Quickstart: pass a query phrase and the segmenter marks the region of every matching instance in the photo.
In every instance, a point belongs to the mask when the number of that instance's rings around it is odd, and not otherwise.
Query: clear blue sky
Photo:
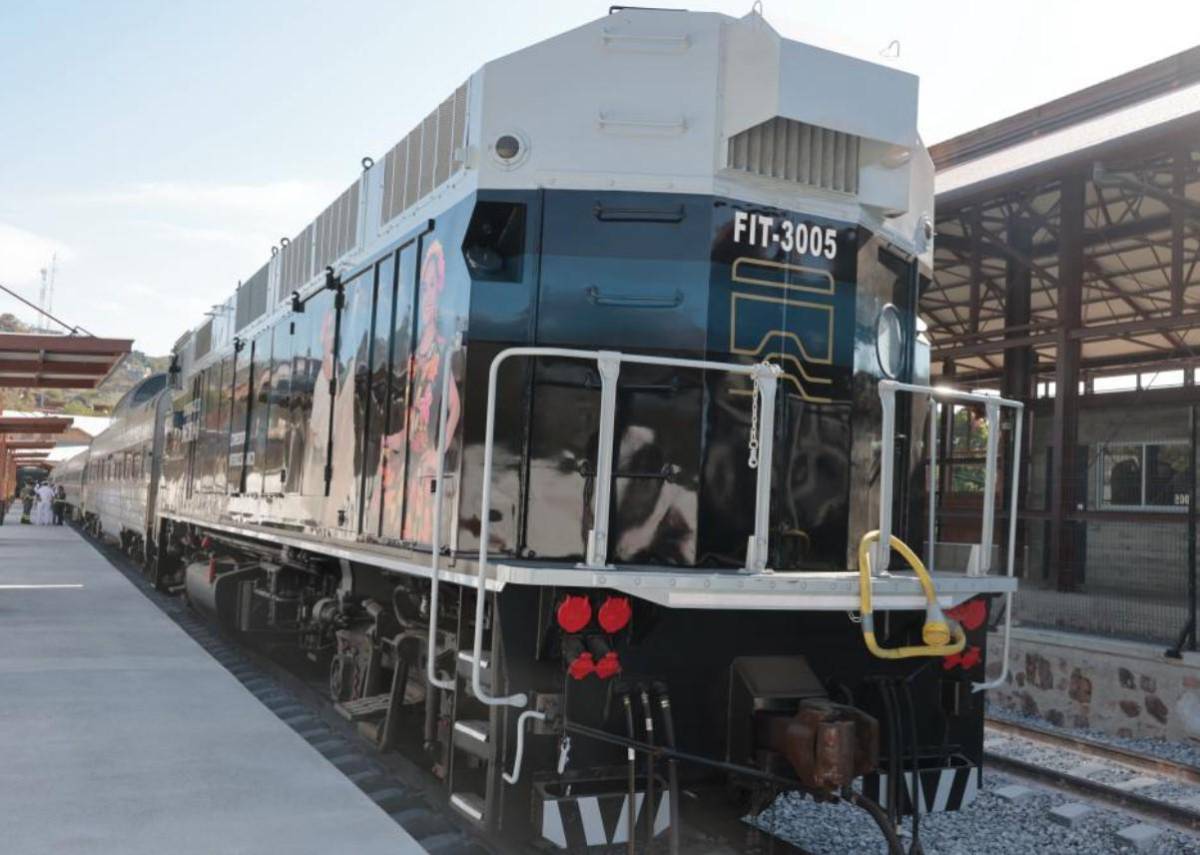
[[[362,0],[169,0],[98,0],[7,2],[0,5],[0,282],[36,298],[39,270],[58,252],[55,312],[100,334],[135,337],[139,347],[158,355],[266,259],[271,244],[298,231],[356,176],[362,155],[380,156],[481,63],[605,14],[609,3],[584,0],[506,0],[501,2]],[[1200,9],[1194,0],[1128,2],[1053,0],[994,2],[828,2],[765,0],[765,17],[787,37],[873,56],[894,38],[902,43],[899,65],[921,75],[922,134],[934,142],[1189,47],[1200,40]],[[749,1],[689,0],[687,8],[745,14]],[[0,293],[0,310],[30,315]]]

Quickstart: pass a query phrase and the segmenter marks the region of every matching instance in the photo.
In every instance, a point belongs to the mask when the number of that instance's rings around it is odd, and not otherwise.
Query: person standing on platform
[[[21,496],[23,511],[20,522],[23,524],[31,524],[32,521],[31,516],[35,499],[36,498],[32,484],[27,483],[21,492]]]
[[[63,521],[66,502],[66,496],[64,487],[60,484],[54,488],[53,511],[53,524],[57,526],[63,525]]]
[[[38,487],[36,491],[38,500],[37,504],[35,522],[38,525],[46,526],[52,524],[52,504],[54,496],[54,491],[47,482],[42,482]]]

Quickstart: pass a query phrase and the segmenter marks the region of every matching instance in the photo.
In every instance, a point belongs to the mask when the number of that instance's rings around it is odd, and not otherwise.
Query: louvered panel
[[[381,221],[386,222],[391,219],[393,211],[392,202],[394,191],[395,163],[398,144],[386,153],[383,162],[383,173],[381,207]]]
[[[388,222],[396,217],[404,208],[404,187],[407,165],[407,138],[396,145],[389,154],[389,161],[392,169],[390,181],[388,183],[389,192],[382,215],[383,222]]]
[[[453,140],[453,126],[454,96],[452,95],[441,103],[436,113],[437,117],[437,136],[434,181],[434,186],[439,186],[449,178],[451,161],[454,147]]]
[[[426,117],[421,126],[421,158],[419,192],[419,196],[423,197],[432,191],[434,184],[434,178],[436,162],[437,128],[437,110]]]
[[[787,119],[776,117],[734,136],[728,143],[727,165],[731,168],[770,178],[780,179],[839,192],[856,193],[858,189],[859,139],[855,136]]]
[[[343,243],[339,255],[352,250],[357,244],[359,218],[361,185],[359,181],[355,181],[348,190],[346,208],[347,212]]]
[[[468,92],[466,83],[457,89],[453,97],[454,103],[453,129],[451,159],[451,174],[456,173],[463,168],[463,161],[457,156],[461,151],[465,151],[467,144],[467,104]]]
[[[403,209],[407,209],[416,203],[419,197],[422,126],[418,126],[406,138],[408,156],[407,161]]]
[[[240,285],[237,293],[236,304],[235,329],[239,331],[262,315],[266,311],[269,269],[269,265],[265,265],[248,280]]]

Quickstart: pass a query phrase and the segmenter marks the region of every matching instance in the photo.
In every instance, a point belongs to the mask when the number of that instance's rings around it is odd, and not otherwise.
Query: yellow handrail
[[[949,622],[942,613],[936,599],[936,591],[929,573],[920,559],[905,543],[895,536],[890,536],[890,544],[907,562],[917,575],[927,600],[926,620],[922,628],[922,638],[924,645],[883,648],[876,642],[873,621],[872,588],[869,547],[879,540],[880,534],[877,529],[864,535],[859,544],[860,603],[861,623],[865,644],[872,654],[881,659],[898,659],[920,657],[940,657],[960,653],[966,645],[965,633],[958,624]]]

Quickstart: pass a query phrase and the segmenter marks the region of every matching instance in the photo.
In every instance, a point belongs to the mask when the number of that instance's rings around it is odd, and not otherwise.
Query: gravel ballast
[[[1134,851],[1116,837],[1117,831],[1139,823],[1135,818],[1098,806],[1069,828],[1057,823],[1049,814],[1053,808],[1079,801],[1078,797],[1033,786],[1033,796],[1013,803],[996,795],[997,788],[1022,783],[1001,774],[989,772],[985,776],[985,786],[974,803],[962,811],[921,816],[920,837],[926,855],[1024,855],[1062,853],[1105,855]],[[818,804],[795,793],[781,797],[755,821],[758,826],[817,855],[839,855],[887,852],[880,832],[866,812],[843,803],[838,805]],[[1148,851],[1169,855],[1200,853],[1200,838],[1165,828]]]

